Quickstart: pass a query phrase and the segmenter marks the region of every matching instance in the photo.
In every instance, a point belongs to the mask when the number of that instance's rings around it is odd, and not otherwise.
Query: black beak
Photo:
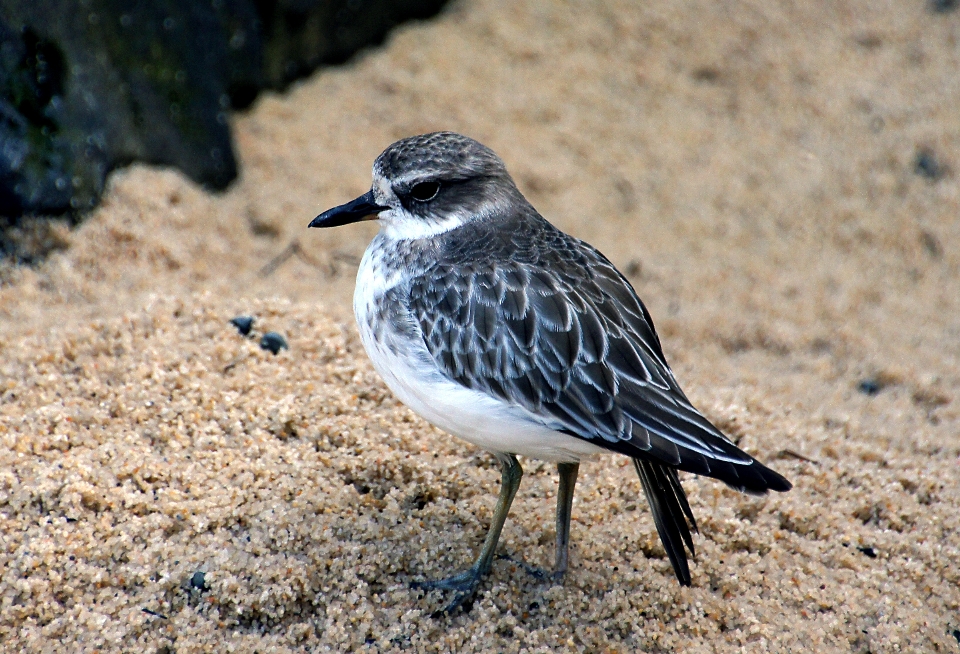
[[[327,210],[312,220],[308,226],[321,228],[341,226],[371,218],[375,218],[376,214],[389,208],[375,204],[372,190],[368,192],[352,201],[340,206]]]

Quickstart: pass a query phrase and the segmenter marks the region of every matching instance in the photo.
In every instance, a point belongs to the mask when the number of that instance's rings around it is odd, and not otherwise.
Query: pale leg
[[[519,487],[522,475],[522,469],[516,457],[510,454],[497,454],[502,467],[502,482],[500,492],[489,530],[480,554],[473,566],[464,572],[445,579],[434,581],[416,582],[412,585],[416,588],[432,589],[436,588],[456,591],[454,598],[443,610],[447,613],[452,612],[473,595],[481,579],[490,570],[500,536],[511,505]]]
[[[556,523],[556,561],[553,576],[557,578],[562,577],[568,568],[569,556],[568,552],[573,498],[580,463],[558,463],[559,481],[559,486],[557,498]]]

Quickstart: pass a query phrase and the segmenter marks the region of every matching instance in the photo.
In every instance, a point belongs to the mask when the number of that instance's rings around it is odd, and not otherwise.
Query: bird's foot
[[[481,580],[486,572],[473,567],[463,572],[445,579],[415,582],[410,585],[415,589],[430,590],[436,589],[454,591],[453,599],[438,613],[445,614],[451,614],[473,598]]]

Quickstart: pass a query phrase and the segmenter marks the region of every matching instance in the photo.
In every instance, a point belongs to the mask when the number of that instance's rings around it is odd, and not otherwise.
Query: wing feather
[[[679,387],[665,359],[650,316],[626,279],[597,251],[554,229],[549,235],[556,247],[536,249],[534,253],[502,252],[480,264],[441,260],[411,281],[407,307],[421,327],[428,350],[445,376],[469,388],[479,390],[527,409],[533,419],[637,459],[718,478],[735,487],[754,492],[788,489],[790,483],[740,450],[694,408]],[[665,479],[649,471],[648,480]],[[672,505],[663,511],[675,515]]]

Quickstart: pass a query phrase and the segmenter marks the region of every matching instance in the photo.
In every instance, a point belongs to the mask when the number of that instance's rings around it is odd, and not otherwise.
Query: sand
[[[548,3],[481,0],[455,3],[434,21],[402,27],[384,44],[340,68],[322,70],[283,95],[266,95],[233,122],[244,176],[222,196],[206,193],[173,171],[138,166],[113,174],[104,204],[76,229],[54,228],[65,247],[40,265],[0,270],[0,641],[4,652],[596,651],[617,652],[955,652],[960,650],[960,137],[960,12],[934,14],[926,3]],[[469,565],[483,540],[500,483],[493,457],[434,429],[399,404],[372,371],[358,339],[349,306],[356,264],[375,226],[306,231],[311,217],[366,190],[373,158],[397,137],[436,129],[461,130],[498,150],[531,202],[556,225],[595,244],[628,274],[658,325],[668,359],[693,402],[746,449],[793,480],[792,492],[759,498],[741,495],[709,479],[682,476],[700,526],[691,589],[676,584],[632,469],[624,457],[608,456],[582,465],[572,528],[572,568],[561,584],[537,580],[520,564],[551,565],[556,471],[530,459],[490,576],[467,613],[435,617],[445,597],[410,589],[410,580],[435,578]],[[275,356],[257,346],[265,331],[281,332],[290,347]],[[243,338],[227,321],[238,314],[256,317],[252,338]]]

